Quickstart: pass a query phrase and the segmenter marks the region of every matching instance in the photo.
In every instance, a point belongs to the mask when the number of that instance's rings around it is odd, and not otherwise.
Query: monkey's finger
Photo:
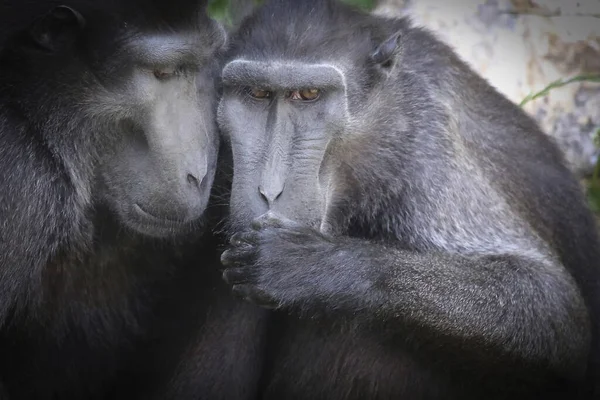
[[[232,291],[233,295],[244,300],[255,304],[264,308],[271,309],[275,309],[278,307],[277,302],[273,299],[264,291],[259,289],[252,285],[242,284],[232,286]]]
[[[258,217],[252,222],[251,227],[256,230],[259,230],[267,228],[278,228],[283,226],[283,222],[281,217],[274,213],[270,211]]]
[[[230,240],[230,245],[235,246],[254,245],[258,243],[259,239],[259,235],[256,232],[250,231],[246,232],[238,232],[233,235]]]
[[[220,261],[223,266],[227,267],[243,265],[251,263],[254,257],[253,258],[254,250],[250,247],[245,248],[231,248],[224,251],[221,255]]]
[[[293,228],[300,227],[300,224],[292,220],[282,216],[269,211],[255,219],[252,223],[252,229],[259,230],[267,228]]]
[[[234,285],[252,282],[254,275],[248,268],[229,268],[224,270],[222,276],[224,280],[227,284]]]

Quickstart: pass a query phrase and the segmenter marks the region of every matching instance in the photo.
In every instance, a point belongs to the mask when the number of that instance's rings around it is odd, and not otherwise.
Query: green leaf
[[[345,2],[354,6],[369,10],[373,8],[375,4],[374,5],[374,0],[342,0]]]
[[[229,0],[210,0],[207,10],[210,17],[225,24],[228,24],[230,20],[229,7]]]
[[[600,213],[600,185],[592,183],[587,187],[587,198],[589,206],[594,213]]]
[[[210,0],[209,2],[208,9],[209,15],[215,19],[220,21],[226,23],[230,22],[231,16],[231,8],[229,0]],[[369,10],[375,6],[375,0],[342,0],[345,2],[354,6]],[[266,0],[247,0],[249,1],[253,1],[255,5],[260,5]],[[303,0],[296,0],[301,1]]]

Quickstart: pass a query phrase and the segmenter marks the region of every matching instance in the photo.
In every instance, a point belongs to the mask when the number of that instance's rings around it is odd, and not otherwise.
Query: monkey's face
[[[389,106],[381,107],[379,92],[386,89],[385,80],[394,74],[398,53],[398,37],[395,31],[384,29],[370,17],[365,20],[350,7],[335,6],[335,13],[331,2],[317,0],[305,1],[271,1],[260,7],[241,26],[231,39],[222,73],[223,94],[218,107],[217,120],[224,138],[230,142],[233,154],[234,174],[230,206],[232,230],[244,229],[252,220],[268,211],[325,231],[344,232],[353,218],[346,212],[349,191],[361,191],[356,186],[356,169],[368,168],[369,164],[356,159],[362,148],[378,136],[366,133],[375,133],[389,122]],[[350,19],[360,22],[347,26]]]
[[[109,94],[95,104],[100,113],[110,110],[100,118],[107,122],[110,135],[116,139],[100,158],[98,193],[121,217],[126,224],[138,231],[156,236],[177,232],[199,219],[206,208],[215,172],[219,143],[214,114],[216,95],[213,82],[215,69],[209,54],[201,48],[203,38],[180,34],[172,35],[163,34],[147,38],[133,44],[128,52],[130,60],[123,63],[118,80],[111,79],[108,85]]]
[[[209,21],[200,28],[173,29],[167,32],[140,31],[130,26],[121,31],[100,25],[92,14],[85,17],[69,7],[57,7],[35,23],[31,29],[18,38],[19,53],[28,75],[36,77],[38,84],[33,82],[27,86],[29,113],[44,121],[44,141],[65,167],[66,172],[83,201],[107,204],[124,225],[144,234],[161,237],[188,231],[199,220],[206,208],[215,172],[219,140],[214,116],[215,100],[214,79],[219,71],[214,56],[224,41],[223,31]]]
[[[333,65],[235,60],[226,65],[222,74],[224,91],[218,110],[218,121],[224,135],[231,143],[234,165],[234,174],[231,201],[232,223],[241,228],[255,218],[269,211],[290,219],[318,228],[323,224],[333,188],[331,184],[335,169],[334,160],[331,154],[332,143],[341,137],[348,120],[348,106],[343,72]]]

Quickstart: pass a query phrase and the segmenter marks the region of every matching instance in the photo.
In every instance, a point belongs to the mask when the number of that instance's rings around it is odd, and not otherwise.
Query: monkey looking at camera
[[[254,303],[276,310],[271,327],[268,358],[262,387],[265,399],[474,399],[591,398],[597,374],[600,255],[595,223],[575,179],[564,165],[558,150],[528,116],[468,68],[450,48],[406,19],[388,19],[360,12],[333,0],[271,0],[247,19],[233,38],[222,74],[224,88],[218,111],[218,122],[233,151],[234,173],[231,200],[231,246],[223,253],[224,277],[236,294]]]

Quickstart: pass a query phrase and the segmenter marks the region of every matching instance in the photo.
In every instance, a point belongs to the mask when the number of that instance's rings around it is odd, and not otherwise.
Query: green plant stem
[[[596,163],[593,173],[592,178],[592,182],[591,180],[592,185],[598,185],[598,179],[600,175],[600,158],[599,158]],[[600,129],[598,132],[600,133]]]
[[[600,75],[591,74],[593,75],[579,75],[574,77],[567,80],[560,79],[555,81],[551,83],[542,90],[536,93],[530,94],[523,99],[519,105],[522,107],[529,102],[538,98],[546,95],[553,89],[561,87],[570,84],[570,83],[587,81],[590,82],[600,82]]]

